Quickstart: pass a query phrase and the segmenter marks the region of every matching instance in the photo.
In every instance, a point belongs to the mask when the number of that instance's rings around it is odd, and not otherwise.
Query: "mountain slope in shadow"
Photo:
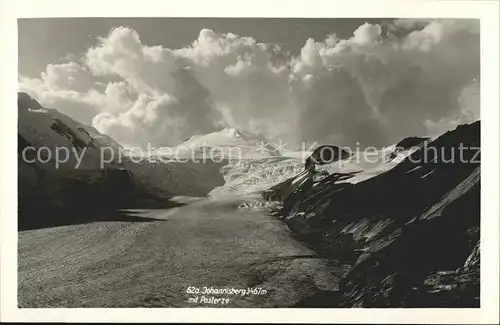
[[[100,133],[94,128],[80,123],[54,109],[45,108],[26,93],[18,93],[18,229],[22,230],[56,226],[100,220],[116,220],[133,221],[137,219],[119,211],[123,209],[137,207],[148,208],[169,208],[177,205],[169,200],[175,195],[196,196],[206,196],[211,189],[224,183],[224,179],[218,170],[223,162],[202,164],[169,162],[165,163],[155,163],[147,159],[134,159],[124,153],[122,146],[110,137]]]
[[[479,237],[480,201],[480,121],[460,126],[423,145],[392,169],[360,183],[337,182],[339,175],[332,175],[318,182],[311,180],[281,196],[283,206],[277,213],[298,237],[316,250],[335,260],[341,260],[353,266],[344,276],[338,293],[309,298],[308,306],[329,307],[479,307]],[[267,197],[280,197],[266,192]],[[280,193],[287,192],[278,186]],[[416,143],[425,139],[416,138]]]

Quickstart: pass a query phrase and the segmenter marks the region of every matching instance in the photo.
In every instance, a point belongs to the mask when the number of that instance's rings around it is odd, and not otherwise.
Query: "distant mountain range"
[[[284,222],[294,234],[325,258],[348,264],[351,268],[344,274],[338,291],[322,292],[298,303],[296,307],[479,307],[480,220],[480,121],[461,126],[437,137],[409,137],[376,152],[376,157],[369,160],[360,153],[339,156],[331,162],[308,172],[304,167],[304,158],[313,153],[283,150],[261,138],[230,128],[203,135],[194,135],[177,147],[156,149],[154,156],[137,162],[126,154],[122,159],[110,159],[106,166],[101,165],[103,148],[124,149],[112,138],[74,120],[54,109],[45,108],[25,93],[18,93],[18,164],[19,228],[26,229],[64,224],[89,215],[98,210],[120,208],[149,200],[165,201],[175,195],[223,197],[259,193],[267,200],[281,203],[273,213]],[[175,162],[175,154],[207,155],[211,155],[205,163]],[[54,154],[58,148],[66,148],[71,155],[57,166]],[[157,158],[168,156],[165,162]],[[211,158],[222,158],[212,163]]]

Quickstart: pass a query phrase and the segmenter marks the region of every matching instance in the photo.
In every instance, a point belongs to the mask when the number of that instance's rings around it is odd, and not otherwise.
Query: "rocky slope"
[[[351,268],[343,277],[339,291],[320,294],[304,301],[296,306],[320,307],[479,307],[479,267],[480,167],[479,158],[480,121],[467,125],[463,125],[432,140],[415,138],[405,141],[408,148],[414,148],[402,161],[374,177],[358,182],[350,182],[357,174],[335,173],[317,182],[312,177],[306,178],[299,186],[291,187],[293,178],[265,192],[266,198],[282,200],[283,205],[276,212],[299,238],[330,259],[350,264]]]
[[[86,220],[97,211],[108,211],[117,208],[148,204],[177,195],[206,196],[210,190],[224,183],[223,176],[217,172],[223,163],[215,164],[209,162],[205,164],[166,162],[159,162],[143,157],[133,157],[113,139],[98,132],[95,128],[79,123],[54,109],[45,108],[25,93],[18,93],[18,195],[19,229],[27,229],[79,222]]]

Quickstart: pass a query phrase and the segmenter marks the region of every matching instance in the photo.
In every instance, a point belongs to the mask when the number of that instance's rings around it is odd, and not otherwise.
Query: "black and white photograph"
[[[328,309],[479,309],[483,304],[482,268],[490,262],[482,257],[482,214],[499,221],[482,206],[481,132],[483,127],[481,48],[483,26],[478,18],[335,17],[334,10],[326,17],[110,17],[17,17],[17,218],[16,304],[18,309],[93,308],[205,308]],[[498,256],[490,265],[498,268]]]

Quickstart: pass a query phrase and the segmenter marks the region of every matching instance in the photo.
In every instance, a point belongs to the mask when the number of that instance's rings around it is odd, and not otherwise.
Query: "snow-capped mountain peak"
[[[187,146],[197,146],[201,145],[216,146],[238,146],[242,141],[247,142],[257,142],[262,139],[254,138],[245,134],[237,129],[227,127],[221,130],[202,135],[194,135],[187,139],[182,145]]]
[[[235,128],[226,127],[220,131],[221,133],[226,134],[230,137],[235,138],[242,138],[246,137],[241,131]]]
[[[215,150],[219,149],[223,150],[230,149],[236,151],[241,152],[243,159],[244,157],[269,156],[281,156],[280,152],[270,143],[264,138],[247,134],[235,128],[231,128],[227,127],[219,131],[212,132],[204,135],[194,135],[177,147],[183,149],[197,150],[203,148],[211,148]]]

